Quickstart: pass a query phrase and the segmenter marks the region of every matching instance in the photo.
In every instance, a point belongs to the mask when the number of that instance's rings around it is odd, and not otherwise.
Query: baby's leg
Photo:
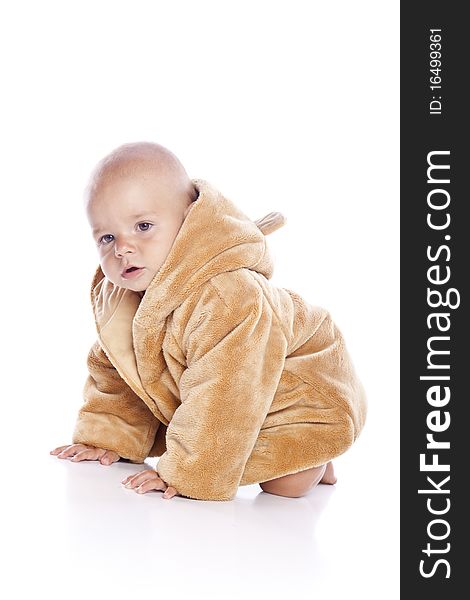
[[[264,482],[259,484],[263,491],[273,494],[290,497],[299,497],[304,495],[311,489],[320,483],[328,484],[332,484],[336,483],[336,478],[331,460],[325,465],[309,469]]]

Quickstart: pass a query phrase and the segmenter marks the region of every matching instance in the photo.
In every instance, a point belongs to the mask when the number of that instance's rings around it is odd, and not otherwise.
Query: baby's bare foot
[[[325,484],[334,485],[337,481],[337,479],[335,475],[333,465],[331,461],[327,463],[325,471],[320,483]]]

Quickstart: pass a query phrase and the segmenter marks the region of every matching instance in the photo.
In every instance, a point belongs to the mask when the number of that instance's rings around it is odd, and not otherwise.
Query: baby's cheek
[[[117,267],[113,263],[112,257],[108,256],[101,256],[100,259],[100,265],[103,272],[106,277],[115,284],[114,280],[119,275]]]

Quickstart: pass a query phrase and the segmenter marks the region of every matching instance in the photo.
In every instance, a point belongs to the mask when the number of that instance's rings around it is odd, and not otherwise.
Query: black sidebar
[[[463,2],[401,2],[401,76],[400,99],[401,121],[401,255],[401,457],[401,598],[458,599],[469,597],[470,557],[468,530],[470,503],[469,478],[470,420],[468,407],[470,403],[470,331],[468,305],[470,268],[470,195],[469,191],[470,155],[468,150],[470,97],[470,21],[463,15],[469,7]]]

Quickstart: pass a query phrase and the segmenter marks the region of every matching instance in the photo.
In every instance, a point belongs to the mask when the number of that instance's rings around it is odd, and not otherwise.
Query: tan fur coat
[[[84,404],[80,409],[72,441],[109,449],[134,462],[143,462],[147,456],[160,456],[156,469],[166,483],[176,488],[181,495],[200,500],[231,500],[239,486],[261,482],[323,464],[347,450],[361,432],[367,411],[364,391],[356,375],[342,337],[326,310],[312,305],[291,290],[275,287],[269,282],[274,268],[264,236],[284,224],[282,215],[273,212],[255,223],[205,180],[192,179],[200,194],[187,215],[165,262],[143,295],[111,284],[99,266],[92,281],[91,296],[98,336],[86,360],[90,372],[84,387]]]

